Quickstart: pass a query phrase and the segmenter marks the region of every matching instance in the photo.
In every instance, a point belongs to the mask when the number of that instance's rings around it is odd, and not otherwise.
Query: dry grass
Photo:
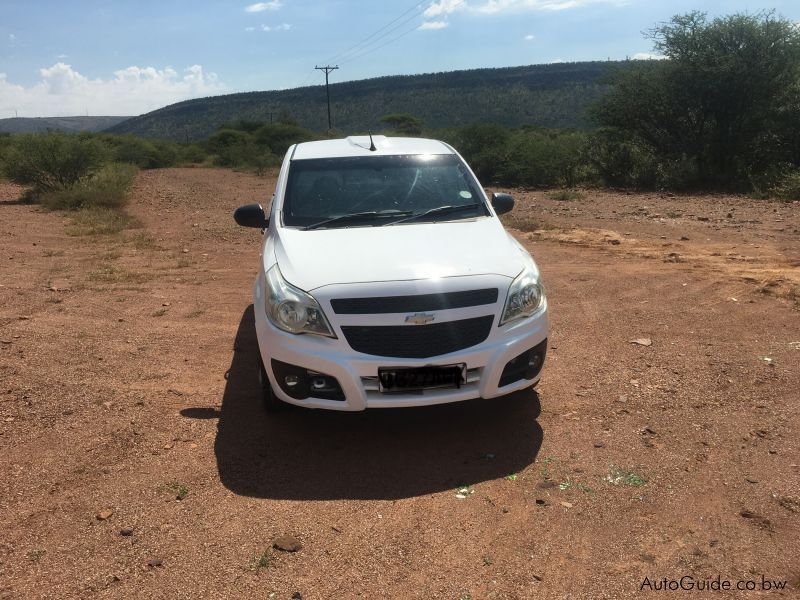
[[[68,235],[75,236],[114,235],[135,224],[135,220],[120,210],[102,207],[92,207],[79,210],[70,214],[72,223],[65,229]]]
[[[552,191],[547,193],[547,197],[553,200],[562,201],[580,200],[585,198],[585,195],[582,191],[574,189],[564,189]]]
[[[90,281],[107,283],[139,283],[149,280],[150,276],[144,273],[132,271],[123,268],[108,264],[104,264],[88,273],[88,278]]]
[[[512,212],[502,216],[500,218],[505,227],[516,229],[523,232],[529,232],[546,229],[553,229],[553,226],[546,222],[541,220],[530,214],[516,212]]]

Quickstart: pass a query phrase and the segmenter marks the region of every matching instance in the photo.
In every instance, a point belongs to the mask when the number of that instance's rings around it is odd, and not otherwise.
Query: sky
[[[331,83],[381,76],[572,61],[652,57],[654,48],[643,32],[675,15],[700,9],[712,16],[774,9],[780,15],[800,23],[800,3],[796,0],[749,1],[629,0],[355,0],[348,1],[272,0],[261,2],[226,0],[137,0],[0,0],[0,118],[17,117],[91,115],[136,115],[186,99],[235,92],[282,89],[321,84],[325,75],[314,66],[339,65],[331,74]]]

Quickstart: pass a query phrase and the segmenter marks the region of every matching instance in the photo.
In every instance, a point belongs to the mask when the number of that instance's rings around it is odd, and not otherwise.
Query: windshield
[[[471,218],[489,215],[476,181],[455,154],[410,155],[374,156],[302,160],[292,161],[282,211],[284,225],[294,227],[322,226],[326,228],[383,225],[418,214],[417,222]],[[432,211],[428,216],[423,214],[443,206],[465,207],[461,210]]]

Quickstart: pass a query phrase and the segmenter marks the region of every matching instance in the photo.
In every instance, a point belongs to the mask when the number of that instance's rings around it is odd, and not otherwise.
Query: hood
[[[422,279],[489,274],[495,274],[513,278],[521,271],[523,264],[519,246],[506,232],[496,218],[480,218],[474,220],[371,227],[358,227],[304,231],[296,229],[277,228],[274,243],[275,258],[286,281],[309,292],[324,285]]]

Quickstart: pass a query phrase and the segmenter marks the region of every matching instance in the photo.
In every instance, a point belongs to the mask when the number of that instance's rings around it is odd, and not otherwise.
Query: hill
[[[471,70],[404,76],[390,76],[332,84],[330,88],[334,127],[346,133],[380,129],[379,119],[386,114],[404,112],[422,118],[428,126],[436,128],[461,125],[473,122],[494,122],[510,126],[533,125],[548,127],[581,127],[587,125],[586,107],[604,92],[603,75],[628,63],[610,61],[569,63]],[[327,128],[325,88],[321,85],[287,90],[241,93],[183,101],[128,120],[109,128],[109,132],[187,140],[205,137],[225,122],[235,119],[266,121],[287,117],[312,130],[323,131]]]
[[[27,118],[23,117],[0,119],[0,132],[15,133],[29,133],[50,130],[58,130],[70,132],[89,131],[100,131],[116,125],[130,118],[125,116],[76,116],[72,117],[51,117]]]

